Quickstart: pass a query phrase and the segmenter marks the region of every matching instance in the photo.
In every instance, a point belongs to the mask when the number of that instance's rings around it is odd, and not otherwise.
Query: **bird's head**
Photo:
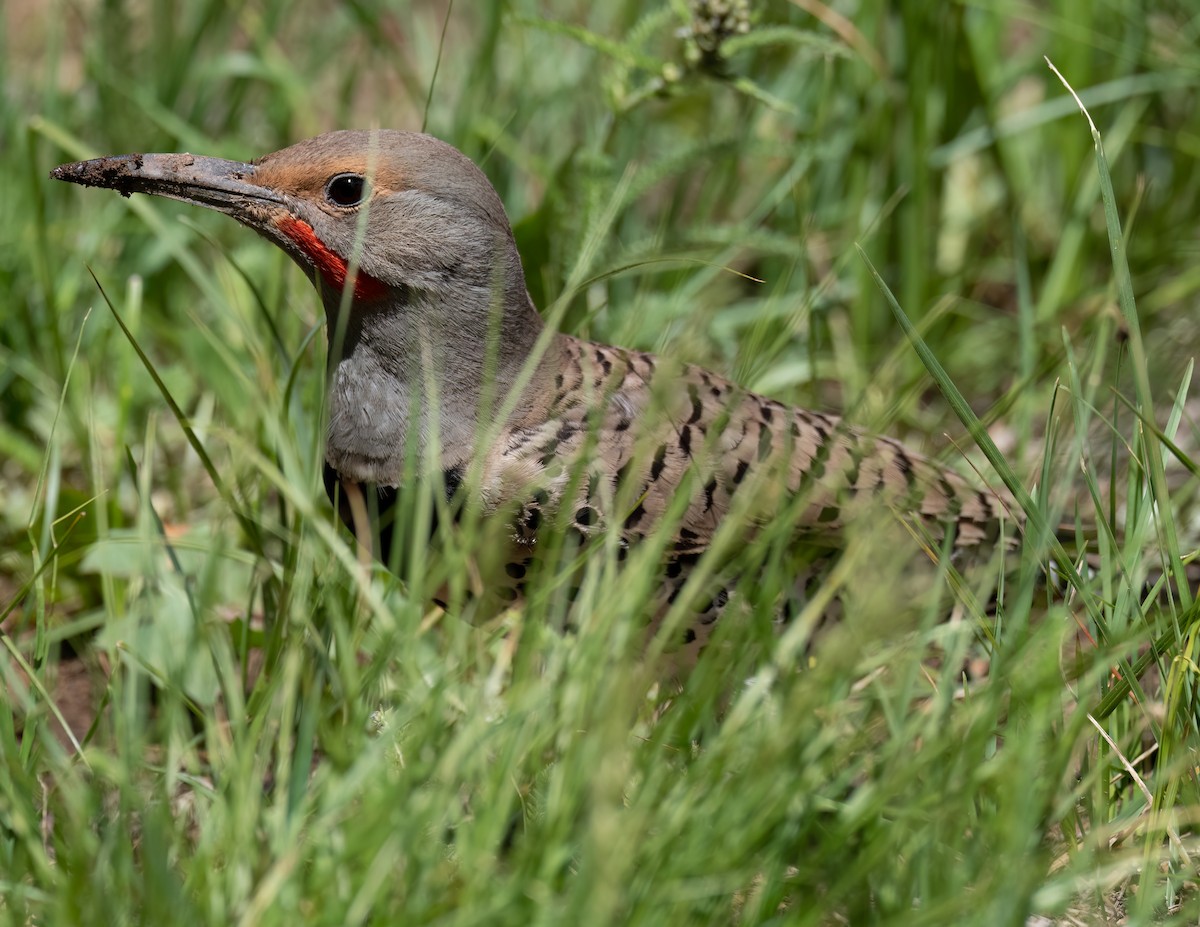
[[[246,163],[186,154],[129,154],[63,165],[51,172],[55,179],[118,190],[125,196],[137,191],[172,198],[223,212],[275,242],[303,267],[314,273],[327,305],[336,305],[349,285],[357,305],[380,301],[405,302],[414,292],[435,298],[481,291],[502,295],[505,303],[524,300],[524,277],[502,202],[481,170],[452,146],[424,134],[390,130],[335,132],[312,138]]]
[[[398,485],[409,438],[415,434],[419,448],[437,444],[450,465],[469,459],[479,426],[481,397],[488,377],[502,398],[522,380],[522,371],[531,364],[535,374],[521,386],[512,421],[536,418],[554,368],[553,349],[536,348],[543,325],[527,295],[521,263],[501,201],[482,171],[452,146],[426,135],[399,131],[340,131],[310,139],[247,163],[183,154],[130,154],[63,165],[52,171],[53,178],[85,185],[159,195],[214,209],[230,216],[276,243],[314,277],[330,323],[330,416],[326,458],[338,473],[361,482]]]

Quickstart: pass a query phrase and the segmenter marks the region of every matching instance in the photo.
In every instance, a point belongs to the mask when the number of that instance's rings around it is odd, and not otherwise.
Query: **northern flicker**
[[[400,131],[344,131],[325,134],[246,163],[182,154],[130,154],[59,166],[51,177],[84,185],[160,195],[224,212],[274,242],[312,276],[326,310],[330,348],[326,474],[345,521],[361,533],[362,511],[384,509],[405,486],[405,461],[435,456],[448,494],[462,493],[473,462],[479,462],[472,502],[504,524],[506,551],[488,587],[501,601],[518,598],[550,524],[564,525],[585,538],[617,530],[621,552],[645,539],[664,518],[672,518],[659,591],[648,609],[661,615],[677,595],[727,514],[735,510],[752,532],[783,512],[793,522],[792,545],[813,552],[810,565],[837,554],[848,525],[868,506],[893,513],[934,550],[947,549],[961,562],[987,556],[1016,512],[1009,502],[889,438],[872,436],[831,415],[794,408],[747,391],[712,372],[546,330],[527,292],[521,261],[502,202],[482,171],[457,149],[430,136]],[[699,652],[728,602],[718,589],[680,629],[685,659]],[[391,533],[383,528],[384,557]]]

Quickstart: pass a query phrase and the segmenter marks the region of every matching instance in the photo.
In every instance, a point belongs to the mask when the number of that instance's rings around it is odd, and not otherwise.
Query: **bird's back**
[[[977,489],[952,470],[912,452],[895,440],[869,435],[830,415],[793,408],[750,392],[699,367],[676,364],[652,355],[560,336],[563,361],[543,420],[507,430],[486,457],[483,504],[511,520],[513,544],[500,584],[518,595],[547,530],[565,530],[585,540],[616,530],[623,554],[660,529],[672,532],[663,557],[661,586],[648,610],[663,617],[727,518],[736,520],[738,541],[728,559],[753,535],[785,519],[789,543],[799,557],[796,580],[799,587],[826,570],[849,528],[862,518],[880,519],[894,529],[906,521],[908,534],[940,549],[950,531],[949,548],[957,562],[987,558],[1013,515],[999,495]],[[723,588],[696,593],[695,616],[680,629],[681,641],[697,652],[728,601]]]

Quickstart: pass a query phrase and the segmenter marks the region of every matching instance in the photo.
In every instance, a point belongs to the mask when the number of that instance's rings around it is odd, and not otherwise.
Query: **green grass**
[[[11,923],[1020,924],[1032,914],[1096,922],[1118,901],[1131,924],[1196,921],[1196,616],[1175,580],[1145,609],[1138,585],[1196,550],[1195,426],[1188,398],[1200,293],[1200,20],[1186,3],[834,4],[850,20],[819,22],[791,3],[761,3],[718,69],[687,53],[685,3],[311,3],[6,4],[0,107],[0,585],[7,698],[0,703],[0,909]],[[478,625],[428,609],[422,593],[447,578],[462,586],[486,533],[467,526],[429,547],[398,579],[379,569],[364,578],[320,488],[323,319],[312,287],[281,253],[225,219],[183,206],[52,183],[46,172],[61,161],[141,149],[249,158],[329,128],[426,126],[482,163],[513,217],[533,297],[572,333],[699,362],[788,403],[830,409],[1030,491],[1029,510],[1048,524],[1078,522],[1096,577],[1072,607],[1034,608],[1034,580],[1053,553],[1036,535],[1006,572],[1002,622],[965,609],[958,625],[938,623],[951,584],[930,575],[928,594],[897,610],[898,566],[866,524],[830,581],[856,595],[853,615],[809,660],[803,626],[776,640],[763,613],[707,656],[665,713],[648,698],[637,623],[650,557],[619,568],[611,546],[588,559],[572,612],[553,572],[539,577],[526,610]],[[56,680],[79,653],[94,678],[78,748],[55,737]],[[760,586],[786,583],[788,561],[768,537],[744,553],[767,564]],[[1098,642],[1077,672],[1060,654],[1077,615]],[[990,651],[991,679],[956,696],[962,657]],[[1097,159],[1089,126],[1041,56],[1046,54],[1079,93],[1104,141]],[[1157,664],[1129,696],[1111,668]]]

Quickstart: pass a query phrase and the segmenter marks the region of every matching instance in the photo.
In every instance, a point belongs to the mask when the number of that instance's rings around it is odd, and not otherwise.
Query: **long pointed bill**
[[[286,251],[301,264],[317,270],[326,284],[339,293],[350,275],[348,261],[328,248],[317,236],[312,226],[296,214],[293,202],[275,190],[255,182],[256,168],[253,164],[187,154],[127,154],[61,165],[50,172],[52,178],[86,186],[108,188],[127,196],[137,192],[165,197],[217,210],[258,231]],[[360,270],[353,276],[352,290],[356,299],[373,300],[386,295],[387,286]]]
[[[255,168],[252,164],[186,154],[128,154],[61,165],[51,172],[51,178],[87,186],[113,189],[126,196],[139,192],[167,197],[215,209],[256,225],[249,215],[257,205],[272,204],[278,207],[286,205],[278,193],[253,183]]]

